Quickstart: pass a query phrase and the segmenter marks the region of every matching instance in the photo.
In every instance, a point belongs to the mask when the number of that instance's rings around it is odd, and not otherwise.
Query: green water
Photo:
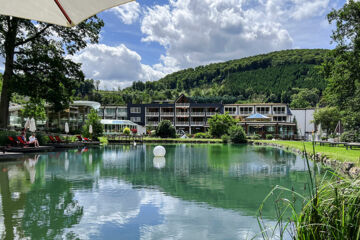
[[[75,150],[27,156],[12,162],[0,163],[0,186],[1,190],[0,213],[0,230],[2,239],[180,239],[242,239],[261,238],[256,216],[258,208],[265,197],[276,184],[302,191],[308,181],[305,162],[301,157],[276,149],[239,145],[165,145],[167,151],[166,159],[154,159],[152,152],[154,145],[123,146],[118,144],[105,147],[81,150]],[[273,204],[266,204],[262,213],[268,226],[274,225],[276,214]]]

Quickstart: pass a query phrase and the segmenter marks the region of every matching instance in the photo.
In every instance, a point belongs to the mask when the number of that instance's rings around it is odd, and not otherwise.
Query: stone
[[[346,162],[342,163],[342,171],[346,172],[345,173],[349,172],[349,170],[355,166],[355,164],[351,162]]]
[[[358,167],[352,167],[349,171],[349,175],[354,179],[355,179],[359,178],[360,174],[360,168]]]

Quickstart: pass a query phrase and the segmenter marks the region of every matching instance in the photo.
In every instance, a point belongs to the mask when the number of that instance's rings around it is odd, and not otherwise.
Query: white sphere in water
[[[164,147],[162,146],[156,146],[153,151],[154,156],[157,157],[164,157],[166,153],[166,151]]]

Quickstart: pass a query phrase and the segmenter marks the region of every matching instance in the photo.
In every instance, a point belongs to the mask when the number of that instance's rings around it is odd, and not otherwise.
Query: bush
[[[82,135],[85,137],[90,138],[97,139],[103,135],[104,127],[103,123],[102,125],[101,123],[101,119],[98,115],[96,111],[93,108],[90,113],[87,115],[87,119],[84,126],[83,127]],[[89,126],[92,125],[93,131],[93,132],[91,135],[89,132]]]
[[[212,136],[217,138],[222,136],[225,134],[227,134],[230,127],[236,125],[236,123],[237,121],[231,116],[226,113],[226,114],[219,115],[221,114],[217,114],[211,117],[208,122],[209,122],[209,127],[210,125],[209,131]]]
[[[251,135],[250,138],[252,140],[260,140],[261,138],[261,136],[257,134],[253,134],[255,135]]]
[[[340,138],[341,142],[358,142],[360,141],[360,137],[358,133],[357,135],[356,132],[352,131],[347,131],[342,134]]]
[[[273,135],[271,134],[267,134],[266,137],[266,139],[270,140],[273,139]]]
[[[230,141],[230,136],[226,134],[225,134],[221,136],[221,138],[224,144],[225,143],[229,143]]]
[[[175,138],[176,136],[176,132],[175,128],[169,120],[164,120],[160,122],[156,130],[156,135],[162,138]]]
[[[211,136],[208,132],[204,133],[201,132],[197,133],[194,135],[194,138],[201,139],[207,139],[211,138]]]
[[[242,127],[238,125],[234,125],[236,126],[232,126],[229,130],[229,134],[230,138],[233,143],[245,143],[247,142],[246,137],[246,135]]]
[[[126,127],[125,129],[124,127],[123,134],[126,135],[130,135],[131,131],[130,128]]]
[[[9,139],[8,141],[8,136],[10,136],[15,137],[21,135],[16,132],[12,131],[0,131],[0,146],[4,146],[10,143]]]

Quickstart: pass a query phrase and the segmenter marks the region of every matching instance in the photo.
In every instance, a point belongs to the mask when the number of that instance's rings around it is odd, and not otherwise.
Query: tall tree
[[[97,43],[99,39],[99,34],[101,29],[104,25],[103,21],[95,16],[72,28],[67,28],[49,24],[5,16],[0,16],[0,54],[5,58],[5,68],[3,78],[3,85],[1,93],[0,108],[0,129],[8,126],[8,109],[11,96],[15,92],[35,98],[42,98],[53,104],[55,110],[60,110],[67,106],[75,89],[80,81],[84,81],[84,75],[80,69],[80,65],[73,62],[64,56],[74,54],[78,51],[86,47],[88,43]]]
[[[331,24],[335,22],[336,28],[331,37],[333,41],[337,44],[336,48],[331,52],[332,59],[325,63],[323,68],[328,84],[325,91],[324,100],[328,105],[338,107],[341,111],[345,127],[350,130],[360,130],[360,64],[359,66],[360,58],[360,2],[349,0],[340,10],[334,10],[328,14],[328,19]]]

